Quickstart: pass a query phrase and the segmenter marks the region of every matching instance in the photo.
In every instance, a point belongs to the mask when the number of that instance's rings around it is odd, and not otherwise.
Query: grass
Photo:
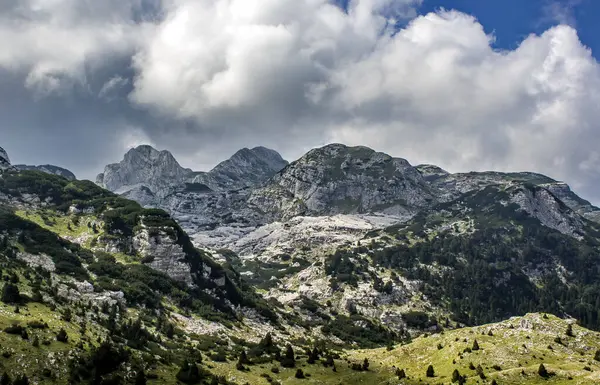
[[[415,339],[410,344],[396,348],[391,351],[385,349],[352,351],[348,354],[356,360],[367,356],[370,361],[380,363],[380,369],[397,367],[405,370],[407,375],[412,381],[430,383],[449,383],[454,369],[469,376],[467,384],[486,383],[496,380],[498,384],[587,384],[600,383],[600,362],[594,361],[594,353],[600,346],[600,334],[577,326],[573,326],[575,338],[564,335],[569,322],[550,315],[545,317],[540,314],[529,314],[524,317],[518,317],[500,323],[456,330]],[[537,372],[541,362],[554,375],[547,379],[540,377]],[[487,378],[484,382],[469,367],[471,363],[476,367],[481,365]],[[434,366],[436,377],[432,379],[424,375],[429,364]],[[476,338],[481,349],[470,353],[464,353],[464,348],[471,348]],[[555,337],[560,337],[563,344],[555,343]],[[501,370],[493,369],[496,364]],[[589,367],[591,371],[585,370],[584,367]],[[530,325],[525,328],[519,325]],[[493,335],[487,335],[490,330]]]
[[[20,217],[35,223],[45,229],[53,232],[59,236],[68,239],[83,238],[85,242],[81,242],[81,246],[89,248],[92,240],[103,233],[103,225],[97,224],[97,233],[94,233],[93,229],[88,227],[88,223],[98,222],[97,217],[90,215],[66,215],[53,210],[19,210],[14,213]]]

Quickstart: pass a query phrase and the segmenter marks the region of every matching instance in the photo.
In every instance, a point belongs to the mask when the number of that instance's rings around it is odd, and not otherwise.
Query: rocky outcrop
[[[192,172],[191,170],[181,167],[170,152],[166,151],[159,151],[150,146],[143,145],[130,150],[126,153],[123,160],[119,163],[113,164],[106,166],[104,172],[98,175],[96,182],[103,187],[111,191],[121,194],[126,193],[135,188],[143,186],[150,190],[153,194],[180,183]]]
[[[185,262],[186,255],[181,246],[170,236],[164,231],[153,228],[152,233],[148,229],[144,229],[136,233],[133,239],[133,248],[142,258],[142,262],[157,270],[166,274],[176,280],[186,282],[189,286],[193,283],[189,264]]]
[[[600,210],[573,193],[566,184],[536,173],[473,172],[452,174],[435,165],[411,166],[409,162],[365,147],[350,147],[340,144],[333,144],[314,149],[289,165],[277,152],[261,147],[241,150],[208,172],[194,173],[180,167],[168,151],[159,152],[148,146],[142,146],[130,151],[120,164],[107,166],[105,173],[99,176],[99,182],[114,191],[145,206],[159,207],[168,211],[200,245],[230,247],[238,251],[254,253],[252,242],[254,236],[264,230],[259,227],[274,223],[289,227],[291,218],[308,217],[324,217],[336,215],[379,214],[403,221],[440,203],[452,202],[467,194],[495,186],[501,190],[538,186],[548,192],[535,197],[517,196],[514,203],[550,227],[573,235],[582,227],[577,215],[594,220],[600,220]],[[561,202],[576,213],[574,217],[561,206]],[[269,250],[262,240],[261,250]]]
[[[264,147],[258,147],[251,149],[245,148],[237,152],[229,159],[220,163],[210,171],[206,173],[198,173],[189,181],[192,183],[205,185],[214,191],[234,190],[262,184],[288,164],[276,151],[268,149]]]
[[[0,171],[3,171],[11,168],[11,165],[10,160],[6,151],[1,147],[0,148]]]
[[[76,176],[70,171],[64,168],[52,165],[41,165],[37,166],[27,165],[20,164],[22,165],[15,165],[14,167],[19,170],[24,170],[45,172],[46,173],[61,176],[69,180],[76,180]]]
[[[539,220],[543,225],[556,230],[564,234],[578,238],[582,238],[580,233],[583,228],[583,222],[579,216],[548,190],[540,187],[534,188],[519,188],[511,197],[511,202],[518,204],[522,210],[526,212],[531,216]]]
[[[270,213],[277,217],[287,218],[299,215],[324,215],[342,213],[365,213],[369,212],[404,213],[427,206],[434,198],[429,187],[420,173],[405,160],[384,154],[365,147],[350,147],[340,144],[333,144],[312,150],[298,160],[292,163],[273,178],[270,184],[254,192],[248,201],[264,212]]]

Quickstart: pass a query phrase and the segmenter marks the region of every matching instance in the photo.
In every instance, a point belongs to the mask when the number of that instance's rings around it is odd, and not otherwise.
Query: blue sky
[[[592,52],[596,58],[600,57],[600,25],[597,20],[600,15],[600,1],[596,0],[455,0],[424,0],[419,12],[423,14],[434,11],[440,8],[453,9],[475,16],[484,27],[486,33],[494,33],[496,40],[495,46],[500,49],[514,49],[525,38],[532,33],[540,34],[548,28],[561,22],[567,22],[576,29],[583,44],[592,49]]]

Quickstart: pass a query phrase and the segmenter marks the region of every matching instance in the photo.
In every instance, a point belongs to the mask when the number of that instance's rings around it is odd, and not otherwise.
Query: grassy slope
[[[467,383],[490,383],[494,379],[500,384],[589,384],[600,383],[600,362],[594,361],[594,354],[600,347],[600,334],[574,325],[574,337],[568,337],[565,333],[569,322],[550,315],[545,318],[540,314],[529,314],[523,317],[515,317],[503,322],[475,327],[455,330],[426,337],[419,337],[409,344],[390,351],[385,349],[352,351],[348,354],[357,361],[368,356],[375,370],[384,370],[394,366],[405,369],[408,376],[417,382],[422,379],[427,384],[450,383],[452,372],[457,368],[461,374],[467,374],[469,378]],[[549,379],[543,379],[536,373],[541,362],[550,371],[556,374]],[[470,363],[482,366],[488,380],[483,381],[469,367]],[[433,365],[437,378],[427,379],[424,372],[429,364]],[[464,348],[472,346],[476,338],[481,349],[470,353],[463,353]],[[554,342],[558,335],[561,339],[564,345]],[[493,365],[498,365],[502,370],[493,369]],[[587,365],[592,371],[584,370]],[[491,329],[493,336],[487,335]],[[521,328],[522,324],[531,326]],[[438,350],[438,344],[443,348]],[[526,375],[522,376],[522,369]]]

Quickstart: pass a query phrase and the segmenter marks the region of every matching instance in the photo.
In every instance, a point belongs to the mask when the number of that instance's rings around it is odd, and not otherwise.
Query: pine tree
[[[476,372],[478,376],[482,379],[486,379],[486,378],[485,374],[481,365],[478,365],[476,369]]]
[[[291,368],[295,367],[295,355],[292,347],[289,343],[287,346],[285,355],[281,362],[282,367]]]
[[[10,283],[6,283],[3,288],[1,298],[2,302],[7,303],[19,303],[21,298],[20,293],[18,287],[14,284]]]
[[[429,365],[426,372],[426,376],[429,377],[434,377],[435,375],[434,369],[432,365]]]
[[[566,335],[570,337],[574,337],[573,329],[572,328],[572,324],[568,324],[566,331]]]
[[[247,353],[244,351],[246,350],[242,350],[239,356],[238,361],[239,362],[243,365],[248,365],[251,363],[247,356]]]
[[[310,351],[308,352],[308,356],[307,363],[309,364],[313,364],[319,359],[319,355],[320,353],[317,347],[315,347]]]
[[[5,372],[4,372],[0,378],[0,385],[10,385],[12,384],[12,380],[9,375]]]
[[[476,339],[475,339],[473,343],[473,345],[471,349],[472,351],[476,351],[480,349],[479,345]]]
[[[187,360],[183,362],[183,363],[177,375],[177,379],[182,382],[188,384],[197,384],[202,379],[200,375],[199,370],[196,364],[192,364]]]
[[[459,380],[461,377],[459,371],[456,369],[455,369],[452,374],[452,382],[455,383],[459,382]]]
[[[404,369],[402,369],[398,368],[397,370],[396,368],[396,376],[397,376],[399,380],[406,378],[406,374]]]
[[[368,371],[369,366],[369,362],[367,358],[365,358],[362,365],[362,370],[364,371]]]
[[[539,368],[538,369],[538,373],[541,377],[546,378],[550,377],[548,372],[543,364],[540,364]]]
[[[137,372],[135,380],[135,385],[146,385],[147,383],[147,381],[145,373],[143,369],[142,368]]]
[[[594,360],[599,361],[600,361],[600,350],[597,350],[595,353]]]
[[[297,369],[297,370],[295,374],[295,378],[300,379],[304,379],[305,377],[305,375],[302,369]]]
[[[67,321],[65,322],[70,322],[72,318],[72,312],[70,308],[65,308],[64,312],[63,313],[63,320]]]

